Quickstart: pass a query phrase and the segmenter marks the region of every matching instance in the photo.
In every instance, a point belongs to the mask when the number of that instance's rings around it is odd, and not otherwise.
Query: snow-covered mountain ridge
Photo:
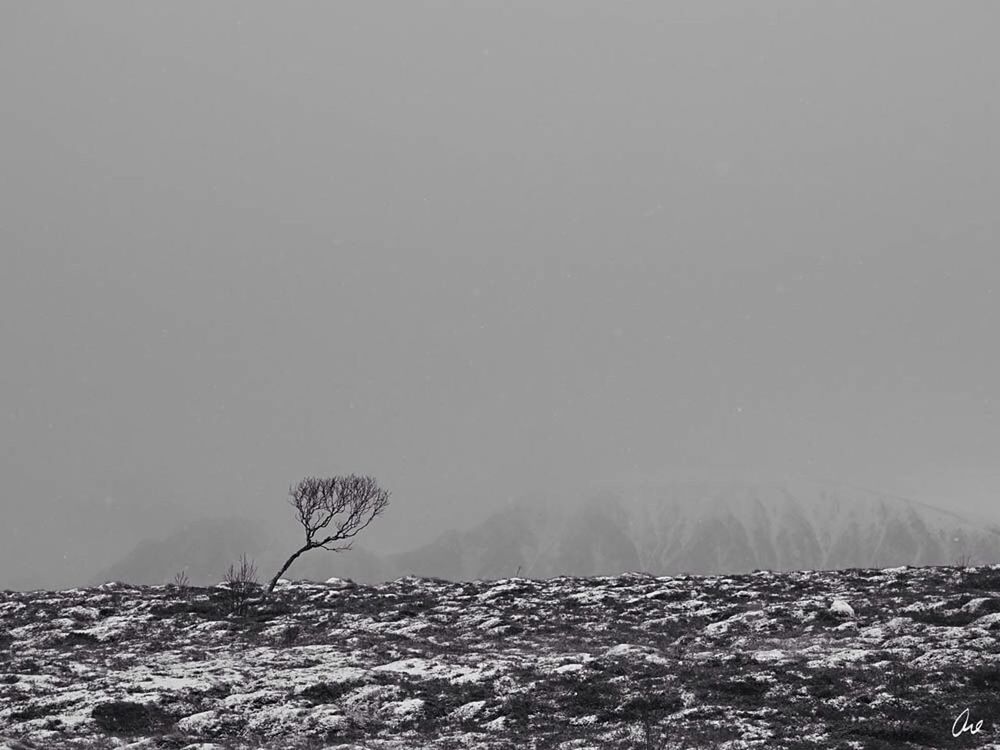
[[[314,553],[304,556],[288,571],[291,577],[324,580],[332,575],[373,583],[413,575],[463,580],[521,575],[539,579],[559,575],[613,575],[637,569],[654,575],[735,573],[760,569],[781,570],[1000,563],[1000,525],[883,494],[825,484],[692,482],[630,487],[593,495],[587,502],[521,502],[505,508],[471,529],[445,531],[434,542],[406,552],[376,554],[359,546],[347,554]],[[189,524],[163,540],[141,542],[127,557],[90,578],[92,584],[114,579],[143,584],[167,583],[183,568],[195,583],[215,584],[241,552],[255,558],[262,573],[274,570],[300,541],[290,519],[285,537],[247,521],[220,521]]]
[[[501,577],[515,572],[534,577],[561,575],[609,575],[639,569],[656,575],[746,572],[758,569],[787,570],[914,565],[946,565],[958,562],[1000,563],[1000,526],[881,493],[808,483],[732,484],[690,482],[603,493],[586,503],[519,505],[506,509],[472,530],[446,535],[426,547],[387,558],[388,573],[429,575],[453,579]],[[365,574],[361,569],[344,569],[347,575]],[[338,565],[351,566],[351,561],[337,560]]]

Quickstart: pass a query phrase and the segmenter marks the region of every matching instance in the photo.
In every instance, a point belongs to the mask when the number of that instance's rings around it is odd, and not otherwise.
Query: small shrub
[[[15,663],[13,666],[20,674],[35,675],[41,674],[41,667],[35,660],[26,660],[19,663]]]
[[[1000,567],[995,566],[986,568],[960,569],[962,578],[955,588],[960,591],[972,591],[979,592],[1000,593]]]
[[[857,737],[868,738],[886,743],[891,747],[899,747],[908,743],[930,745],[940,739],[940,724],[936,722],[929,725],[913,719],[891,719],[885,722],[866,721],[860,722],[850,730],[850,734]]]
[[[59,645],[64,647],[85,646],[92,646],[99,643],[99,639],[93,634],[80,631],[71,631],[60,639]]]
[[[182,570],[175,574],[173,581],[173,585],[182,590],[186,590],[190,585],[190,579],[186,570]]]
[[[829,609],[821,609],[815,612],[814,622],[826,625],[838,625],[843,624],[846,620],[841,616]]]
[[[415,680],[405,679],[400,683],[409,695],[421,699],[425,702],[416,727],[417,731],[428,732],[436,731],[439,722],[454,710],[467,703],[480,700],[491,701],[493,697],[492,686],[482,683],[454,683],[445,677]]]
[[[277,618],[293,614],[295,610],[288,602],[280,601],[276,601],[272,600],[264,600],[259,606],[255,608],[253,615],[254,619],[260,622],[267,622]]]
[[[644,750],[651,750],[661,747],[659,726],[666,715],[680,709],[683,703],[677,696],[663,693],[654,693],[630,699],[621,708],[622,718],[628,721],[638,722],[642,731]]]
[[[362,684],[356,681],[344,681],[342,682],[323,682],[312,685],[302,690],[299,696],[314,705],[329,704],[337,702],[340,698]]]
[[[571,700],[570,704],[572,708],[584,715],[593,714],[598,714],[607,707],[610,699],[616,698],[616,692],[613,687],[595,680],[583,682],[577,685],[570,695]]]
[[[539,710],[535,702],[531,696],[523,693],[515,693],[507,697],[502,703],[501,713],[506,716],[507,720],[516,726],[523,728],[530,726],[531,716]]]
[[[171,723],[170,717],[156,707],[128,701],[116,701],[97,705],[92,711],[92,717],[100,729],[108,733],[123,734],[136,734],[152,732],[163,729]]]
[[[987,691],[994,690],[1000,690],[1000,667],[985,665],[972,668],[968,673],[969,685],[979,690]]]
[[[300,628],[296,625],[292,625],[283,630],[280,637],[280,643],[284,646],[292,646],[297,642],[301,634]]]
[[[9,717],[16,722],[26,722],[33,721],[44,718],[58,712],[57,707],[38,704],[34,704],[22,709],[15,711]]]
[[[150,608],[150,613],[154,616],[161,619],[170,618],[180,615],[192,615],[211,620],[217,620],[224,619],[230,610],[230,600],[228,591],[212,591],[207,599],[192,599],[186,598],[182,601],[173,601],[155,605]]]
[[[825,668],[814,671],[810,676],[811,680],[810,691],[813,697],[820,700],[832,698],[844,694],[846,691],[844,677],[842,673],[832,668]]]
[[[958,610],[948,611],[943,611],[939,609],[929,609],[907,613],[909,618],[915,622],[933,626],[958,627],[967,625],[982,616],[983,612],[970,612]]]
[[[661,601],[674,602],[686,600],[692,598],[692,592],[684,589],[672,590],[668,590],[658,591],[648,595],[647,599]]]
[[[243,618],[247,615],[253,595],[259,587],[257,579],[257,569],[255,563],[244,554],[241,557],[238,565],[230,565],[223,581],[227,584],[227,591],[230,613]]]

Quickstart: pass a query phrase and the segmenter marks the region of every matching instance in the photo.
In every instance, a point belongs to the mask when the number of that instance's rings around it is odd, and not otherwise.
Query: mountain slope
[[[1000,533],[996,525],[887,495],[826,485],[686,483],[636,489],[626,494],[605,493],[590,502],[545,508],[521,506],[507,509],[467,532],[449,534],[420,549],[388,558],[389,567],[398,574],[432,575],[456,580],[503,577],[517,572],[532,577],[614,574],[636,569],[656,574],[741,572],[759,569],[780,570],[951,564],[959,560],[1000,561]]]
[[[208,519],[184,524],[162,539],[144,540],[122,558],[93,577],[91,583],[100,583],[111,580],[127,581],[142,585],[155,585],[169,582],[175,574],[184,571],[193,583],[217,583],[230,564],[236,562],[242,553],[258,561],[267,554],[272,542],[266,529],[259,524],[243,519]]]

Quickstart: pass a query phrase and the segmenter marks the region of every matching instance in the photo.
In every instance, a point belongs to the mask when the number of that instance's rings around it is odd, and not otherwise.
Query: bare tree
[[[313,549],[324,549],[332,551],[343,551],[351,549],[351,542],[342,543],[354,537],[371,523],[388,505],[389,493],[379,487],[372,477],[352,475],[329,478],[308,477],[290,488],[290,503],[294,508],[305,535],[305,544],[292,554],[270,581],[267,592],[271,593],[282,575],[301,554]]]

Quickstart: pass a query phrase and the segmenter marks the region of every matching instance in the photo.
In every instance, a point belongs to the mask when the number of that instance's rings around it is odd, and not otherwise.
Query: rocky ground
[[[270,599],[253,597],[243,613],[228,588],[133,587],[119,584],[63,592],[0,593],[0,749],[31,748],[233,749],[238,748],[451,748],[819,748],[1000,747],[1000,566],[972,568],[911,568],[660,578],[638,574],[600,578],[513,579],[459,583],[409,577],[374,587],[336,580],[325,583],[283,583]]]

